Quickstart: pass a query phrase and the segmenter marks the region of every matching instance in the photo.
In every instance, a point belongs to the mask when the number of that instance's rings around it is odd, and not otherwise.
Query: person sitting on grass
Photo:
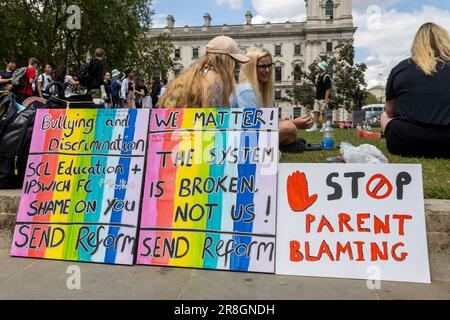
[[[211,108],[230,107],[229,98],[234,90],[235,86],[235,71],[239,66],[239,64],[247,63],[249,59],[242,54],[237,44],[232,38],[224,36],[220,36],[215,38],[207,45],[206,54],[196,63],[169,84],[164,94],[159,98],[158,107],[163,108]]]
[[[271,53],[264,48],[258,47],[248,52],[247,57],[249,58],[249,62],[243,66],[240,75],[240,80],[235,92],[232,96],[232,107],[237,108],[255,108],[274,107],[274,86],[273,59]],[[304,151],[305,140],[298,138],[298,132],[302,129],[309,129],[312,125],[312,118],[305,116],[292,120],[283,120],[279,122],[280,148],[281,152],[296,153]]]
[[[414,40],[411,58],[404,60],[392,70],[387,83],[385,112],[381,118],[381,126],[385,136],[389,152],[396,155],[415,157],[450,158],[450,40],[447,30],[433,23],[428,23],[421,26]]]

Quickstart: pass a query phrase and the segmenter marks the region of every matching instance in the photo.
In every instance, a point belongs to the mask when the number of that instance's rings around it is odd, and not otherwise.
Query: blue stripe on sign
[[[249,209],[254,211],[254,194],[246,189],[243,193],[239,193],[237,196],[235,212],[235,217],[239,217],[241,209],[243,213],[241,220],[234,222],[234,232],[244,232],[251,233],[253,230],[253,222],[244,222],[243,220],[249,219],[249,215],[245,213],[246,207],[253,205],[253,208],[249,207]],[[246,162],[238,165],[239,185],[241,185],[242,179],[246,178],[249,182],[252,176],[256,178],[257,164],[251,164],[250,157],[249,157]],[[248,271],[250,262],[250,258],[246,255],[238,256],[234,251],[231,256],[231,270],[238,271]],[[258,147],[259,137],[259,133],[255,132],[243,132],[241,136],[241,148],[254,148]],[[251,244],[252,237],[246,236],[232,236],[238,245],[235,246],[244,245],[247,247]],[[256,124],[252,129],[260,129],[260,124]],[[256,112],[258,109],[246,109],[246,111],[251,111]]]
[[[123,140],[125,144],[134,140],[135,130],[135,126],[137,115],[137,109],[132,109],[128,111],[130,116],[130,121],[129,119],[130,126],[125,129]],[[116,181],[116,186],[123,184],[125,186],[127,186],[128,182],[130,167],[131,158],[121,158],[119,163],[123,166],[124,169],[122,175],[120,172],[117,176]],[[106,250],[105,263],[109,263],[111,264],[115,263],[116,257],[116,253],[115,248],[111,247]],[[121,223],[123,210],[117,211],[112,209],[112,213],[110,223]],[[122,188],[119,188],[115,190],[114,199],[121,200],[125,200],[126,194],[126,189]],[[117,238],[120,228],[114,227],[109,227],[109,234],[115,238]],[[122,151],[121,155],[132,155],[132,151]]]
[[[99,222],[101,218],[102,208],[102,203],[104,198],[105,188],[105,184],[100,184],[101,179],[105,179],[105,175],[95,175],[91,174],[88,179],[92,181],[91,185],[95,187],[92,193],[87,195],[87,201],[97,201],[98,204],[97,211],[88,215],[85,215],[84,222],[91,223]],[[105,128],[105,123],[106,119],[115,119],[115,113],[112,115],[108,112],[106,116],[102,116],[106,113],[100,111],[97,115],[97,119],[95,127],[95,139],[101,141],[106,141],[111,140],[114,128]],[[106,157],[93,156],[91,159],[91,166],[95,166],[99,161],[105,169],[109,159]],[[79,259],[83,261],[92,261],[92,256],[80,248],[78,251]],[[92,233],[96,233],[98,229],[98,226],[89,226],[89,231]],[[100,119],[99,113],[102,115]]]

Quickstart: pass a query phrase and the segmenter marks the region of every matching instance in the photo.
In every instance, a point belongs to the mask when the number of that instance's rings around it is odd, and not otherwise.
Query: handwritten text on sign
[[[281,164],[279,175],[278,222],[277,239],[277,274],[400,281],[413,282],[430,282],[421,167],[416,165],[345,165]]]
[[[30,153],[11,253],[15,256],[103,263],[132,264],[136,239],[148,128],[149,110],[39,110],[37,114]]]
[[[176,110],[158,110],[152,112],[147,171],[137,262],[141,264],[263,272],[274,272],[275,248],[276,192],[276,179],[278,156],[277,110],[203,109],[180,109]]]

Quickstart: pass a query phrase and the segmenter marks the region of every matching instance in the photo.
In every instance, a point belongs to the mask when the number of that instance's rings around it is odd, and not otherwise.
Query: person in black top
[[[399,63],[391,72],[387,83],[385,112],[381,119],[381,125],[386,137],[388,150],[393,154],[404,156],[450,158],[450,39],[448,33],[444,28],[432,23],[427,23],[420,28],[414,40],[412,51],[412,57]]]
[[[110,72],[106,72],[104,76],[104,82],[105,90],[107,98],[104,100],[105,104],[105,108],[110,109],[108,108],[112,108],[112,103],[113,105],[112,98],[113,91],[112,86],[112,76]]]
[[[2,71],[0,71],[0,91],[6,90],[9,91],[12,89],[11,81],[12,81],[13,74],[16,69],[16,62],[12,60],[8,60],[7,62],[6,69]]]
[[[151,89],[151,93],[152,101],[153,106],[156,106],[158,103],[160,95],[161,89],[161,84],[159,78],[155,76],[152,80],[153,84]]]
[[[321,117],[324,124],[327,120],[328,108],[331,96],[332,86],[331,77],[327,72],[329,65],[324,61],[320,61],[317,65],[319,71],[318,76],[316,80],[316,96],[314,106],[314,123],[313,127],[307,130],[305,130],[309,132],[318,130],[318,123]]]
[[[87,92],[95,99],[101,99],[105,100],[107,97],[106,91],[104,85],[104,69],[103,62],[106,58],[106,54],[104,50],[100,48],[95,50],[95,57],[90,61],[88,66],[89,82],[87,86]]]
[[[141,77],[136,77],[134,83],[135,81],[136,97],[136,108],[138,108],[138,109],[143,107],[143,99],[148,96],[149,96],[149,91],[144,81]]]

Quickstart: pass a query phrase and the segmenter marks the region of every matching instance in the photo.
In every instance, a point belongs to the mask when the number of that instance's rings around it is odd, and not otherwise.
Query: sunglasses
[[[270,63],[272,64],[261,65],[257,65],[258,68],[261,69],[265,70],[266,69],[272,69],[274,65],[274,63]]]

